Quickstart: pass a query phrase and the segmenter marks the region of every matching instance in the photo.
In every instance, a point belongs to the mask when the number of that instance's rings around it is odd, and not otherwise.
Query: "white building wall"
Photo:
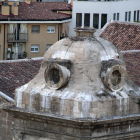
[[[93,27],[93,13],[98,13],[99,15],[99,30],[101,27],[101,14],[107,14],[107,22],[111,20],[113,20],[113,13],[119,13],[119,21],[125,21],[125,12],[127,12],[131,11],[131,21],[129,22],[133,22],[134,18],[134,11],[140,10],[140,0],[126,0],[122,1],[73,1],[73,2],[72,20],[69,27],[69,36],[71,36],[75,35],[75,33],[72,29],[76,27],[76,13],[82,13],[82,26],[84,26],[84,14],[86,13],[90,13],[90,27]],[[137,15],[137,12],[136,13]],[[140,17],[140,14],[139,15]]]

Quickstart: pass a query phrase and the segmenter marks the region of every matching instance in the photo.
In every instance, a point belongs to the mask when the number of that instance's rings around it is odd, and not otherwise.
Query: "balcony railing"
[[[26,33],[18,33],[16,38],[16,34],[14,33],[8,33],[8,42],[27,42],[28,40],[28,34]]]
[[[13,53],[12,56],[11,60],[12,58],[12,60],[17,59],[25,59],[27,56],[27,52],[26,54],[24,53]]]

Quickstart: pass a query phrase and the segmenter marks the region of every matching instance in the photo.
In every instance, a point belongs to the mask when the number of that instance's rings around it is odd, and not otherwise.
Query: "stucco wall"
[[[32,57],[30,58],[37,57],[42,57],[46,51],[46,45],[49,44],[53,44],[58,41],[58,24],[27,24],[28,34],[28,42],[26,43],[26,47],[27,57]],[[38,33],[32,33],[31,28],[32,30],[32,25],[40,25],[40,32]],[[55,26],[55,33],[47,33],[47,25],[54,26]],[[31,45],[39,45],[39,52],[31,52]]]
[[[27,47],[25,47],[25,51],[27,52],[27,57],[30,58],[36,57],[40,57],[44,56],[44,54],[46,51],[46,45],[49,44],[53,44],[58,41],[58,24],[27,24],[28,40],[26,43],[20,42],[19,43],[19,44],[23,44]],[[1,49],[0,50],[0,60],[3,60],[3,56],[4,42],[4,24],[0,24],[1,25],[0,40]],[[8,24],[5,24],[5,59],[7,59],[7,52],[8,44],[9,44],[11,44],[13,46],[14,43],[13,42],[9,42],[9,43],[7,41],[7,33],[8,29],[7,31]],[[31,28],[32,30],[32,25],[40,25],[40,32],[38,33],[32,33]],[[39,46],[39,52],[31,52],[31,45],[35,45],[33,44],[38,44]],[[51,26],[55,26],[55,33],[47,33],[47,25]],[[15,47],[14,47],[12,51],[16,50],[15,49]],[[59,37],[60,39],[60,34]]]

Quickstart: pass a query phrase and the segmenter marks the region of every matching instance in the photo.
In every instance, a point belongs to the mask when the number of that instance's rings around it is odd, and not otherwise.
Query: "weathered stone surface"
[[[105,118],[96,120],[91,118],[87,118],[83,119],[79,118],[79,119],[71,117],[71,118],[64,116],[49,114],[40,113],[36,112],[31,112],[28,110],[17,108],[9,108],[7,107],[3,109],[8,112],[15,117],[15,124],[13,125],[13,129],[12,131],[15,136],[15,140],[20,140],[21,137],[26,140],[41,140],[39,139],[48,140],[79,140],[95,140],[110,139],[108,140],[115,139],[120,139],[127,140],[128,138],[132,140],[136,138],[136,139],[140,138],[140,116],[139,114],[124,116],[118,116],[109,118]]]
[[[11,140],[12,138],[11,127],[12,129],[12,122],[14,121],[13,117],[10,116],[9,113],[2,110],[2,106],[5,104],[11,104],[9,102],[4,99],[5,98],[0,97],[0,140]]]
[[[128,80],[124,61],[122,56],[115,46],[110,43],[109,42],[97,37],[82,37],[83,41],[79,41],[79,36],[76,41],[72,39],[74,38],[66,38],[54,44],[47,52],[44,57],[40,71],[38,75],[34,79],[24,86],[16,90],[16,102],[17,107],[25,108],[42,112],[57,114],[74,117],[88,117],[97,118],[108,117],[118,115],[125,115],[139,112],[138,108],[138,104],[129,100],[129,96],[132,96],[132,91],[130,95],[130,90],[133,91],[133,96],[136,96],[140,94],[139,89],[132,82]],[[70,77],[68,83],[61,88],[56,90],[50,89],[47,85],[44,76],[44,72],[52,63],[61,65],[69,69],[70,73]],[[112,75],[106,75],[109,69],[118,71],[120,66],[124,70],[120,70],[120,73],[122,77],[119,85],[116,81],[117,86],[113,86],[113,84],[108,87],[108,83],[111,84],[110,80],[112,77]],[[132,102],[133,106],[133,109],[129,108]],[[105,78],[109,79],[104,82]],[[76,46],[80,46],[78,50]],[[98,104],[93,106],[92,104]],[[50,84],[53,82],[51,80]],[[124,75],[121,73],[125,73]]]

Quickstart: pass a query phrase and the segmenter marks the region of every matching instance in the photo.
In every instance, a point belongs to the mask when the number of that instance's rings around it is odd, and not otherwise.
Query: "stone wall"
[[[32,111],[32,114],[27,111],[23,110],[13,109],[9,111],[15,114],[12,114],[17,117],[17,116],[20,118],[15,118],[15,123],[13,126],[13,133],[15,137],[15,139],[14,140],[26,140],[139,140],[140,138],[140,116],[139,114],[135,115],[115,117],[103,119],[96,120],[88,118],[82,119],[78,119],[68,118],[64,116],[62,117],[58,115],[49,115],[38,113],[33,113]]]
[[[13,119],[9,114],[9,113],[6,112],[2,110],[2,105],[6,103],[7,103],[9,104],[10,103],[1,97],[0,98],[0,140],[12,140],[11,128]]]

